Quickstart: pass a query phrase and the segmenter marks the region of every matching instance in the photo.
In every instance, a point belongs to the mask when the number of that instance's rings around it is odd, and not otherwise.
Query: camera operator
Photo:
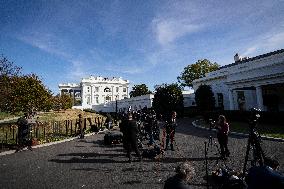
[[[188,189],[190,188],[188,184],[186,183],[188,182],[192,179],[194,174],[195,174],[194,168],[187,162],[180,164],[176,169],[176,175],[175,175],[172,177],[168,178],[165,182],[164,189]]]
[[[220,115],[218,121],[217,126],[215,127],[217,130],[217,138],[220,146],[221,152],[221,158],[224,159],[227,157],[229,157],[230,153],[228,149],[228,141],[229,125],[226,120],[225,116],[224,115]]]
[[[248,174],[247,181],[248,189],[265,189],[269,188],[274,189],[283,189],[284,187],[284,176],[277,172],[278,166],[279,168],[279,163],[275,160],[269,158],[265,158],[264,161],[264,166],[255,166],[251,168],[250,169]]]

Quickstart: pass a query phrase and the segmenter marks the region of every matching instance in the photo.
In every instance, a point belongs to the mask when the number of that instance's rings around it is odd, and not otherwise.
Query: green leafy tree
[[[9,103],[7,97],[10,96],[11,93],[13,89],[11,87],[11,78],[19,75],[21,70],[21,67],[15,66],[13,62],[9,61],[8,59],[3,56],[1,56],[0,59],[0,100],[0,111],[7,111],[7,106]]]
[[[199,60],[194,64],[193,64],[186,66],[180,76],[177,77],[178,81],[181,85],[181,86],[186,87],[184,86],[192,87],[192,81],[196,79],[198,79],[204,77],[206,73],[214,71],[218,69],[219,67],[220,66],[216,63],[212,63],[208,60],[206,59],[202,59],[204,60]]]
[[[53,96],[53,101],[52,99],[53,103],[53,110],[54,110],[58,111],[62,109],[64,110],[72,108],[73,102],[72,97],[70,95],[66,94],[59,95],[59,94],[55,96]]]
[[[214,94],[211,87],[207,85],[200,85],[196,91],[195,92],[195,100],[198,108],[202,111],[210,111],[214,109],[215,105],[215,101]]]
[[[72,108],[73,102],[73,100],[71,96],[66,94],[62,94],[60,97],[61,105],[61,109],[65,109],[64,110]]]
[[[46,111],[51,109],[52,105],[52,96],[51,91],[46,88],[43,84],[41,80],[35,74],[31,74],[29,75],[19,76],[15,76],[10,78],[10,86],[12,90],[10,92],[10,96],[6,97],[8,101],[7,108],[9,112],[32,111],[36,110],[39,111]]]
[[[153,107],[156,111],[157,113],[165,115],[169,115],[172,111],[177,111],[178,114],[182,114],[183,110],[183,98],[182,91],[181,87],[177,84],[163,84],[161,85],[155,86],[156,93],[155,93],[153,101]]]
[[[151,92],[145,84],[140,84],[142,85],[134,85],[134,87],[132,87],[132,91],[128,94],[130,94],[130,97],[142,96],[143,95],[150,94]]]

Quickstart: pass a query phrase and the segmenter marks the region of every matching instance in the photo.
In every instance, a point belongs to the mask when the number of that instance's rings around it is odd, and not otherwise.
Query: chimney
[[[241,58],[237,52],[234,57],[234,61],[237,62],[241,60]]]

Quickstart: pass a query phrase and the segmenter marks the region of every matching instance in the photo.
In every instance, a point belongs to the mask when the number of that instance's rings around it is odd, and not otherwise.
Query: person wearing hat
[[[179,166],[175,169],[176,173],[177,174],[171,177],[166,180],[164,185],[164,189],[188,189],[190,188],[188,184],[188,183],[193,177],[195,173],[195,171],[191,164],[189,162],[185,162],[178,165]]]

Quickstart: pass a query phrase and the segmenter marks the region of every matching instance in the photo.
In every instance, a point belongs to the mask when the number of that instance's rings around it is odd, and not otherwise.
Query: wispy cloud
[[[282,31],[281,31],[274,33],[265,34],[257,38],[242,54],[244,56],[253,56],[258,52],[267,52],[282,48],[284,48],[283,43],[284,45],[284,30]]]
[[[36,48],[41,49],[41,50],[50,54],[58,56],[65,59],[69,59],[72,57],[67,53],[65,52],[59,47],[62,42],[59,38],[54,35],[50,33],[43,33],[35,31],[34,31],[27,34],[19,34],[15,37],[19,40]]]
[[[202,27],[199,25],[195,25],[184,19],[185,20],[170,19],[166,20],[162,19],[156,19],[154,20],[153,21],[153,25],[154,33],[156,34],[156,38],[158,42],[162,45],[166,45],[170,43],[175,41],[177,39],[186,35],[188,35],[199,30]]]

